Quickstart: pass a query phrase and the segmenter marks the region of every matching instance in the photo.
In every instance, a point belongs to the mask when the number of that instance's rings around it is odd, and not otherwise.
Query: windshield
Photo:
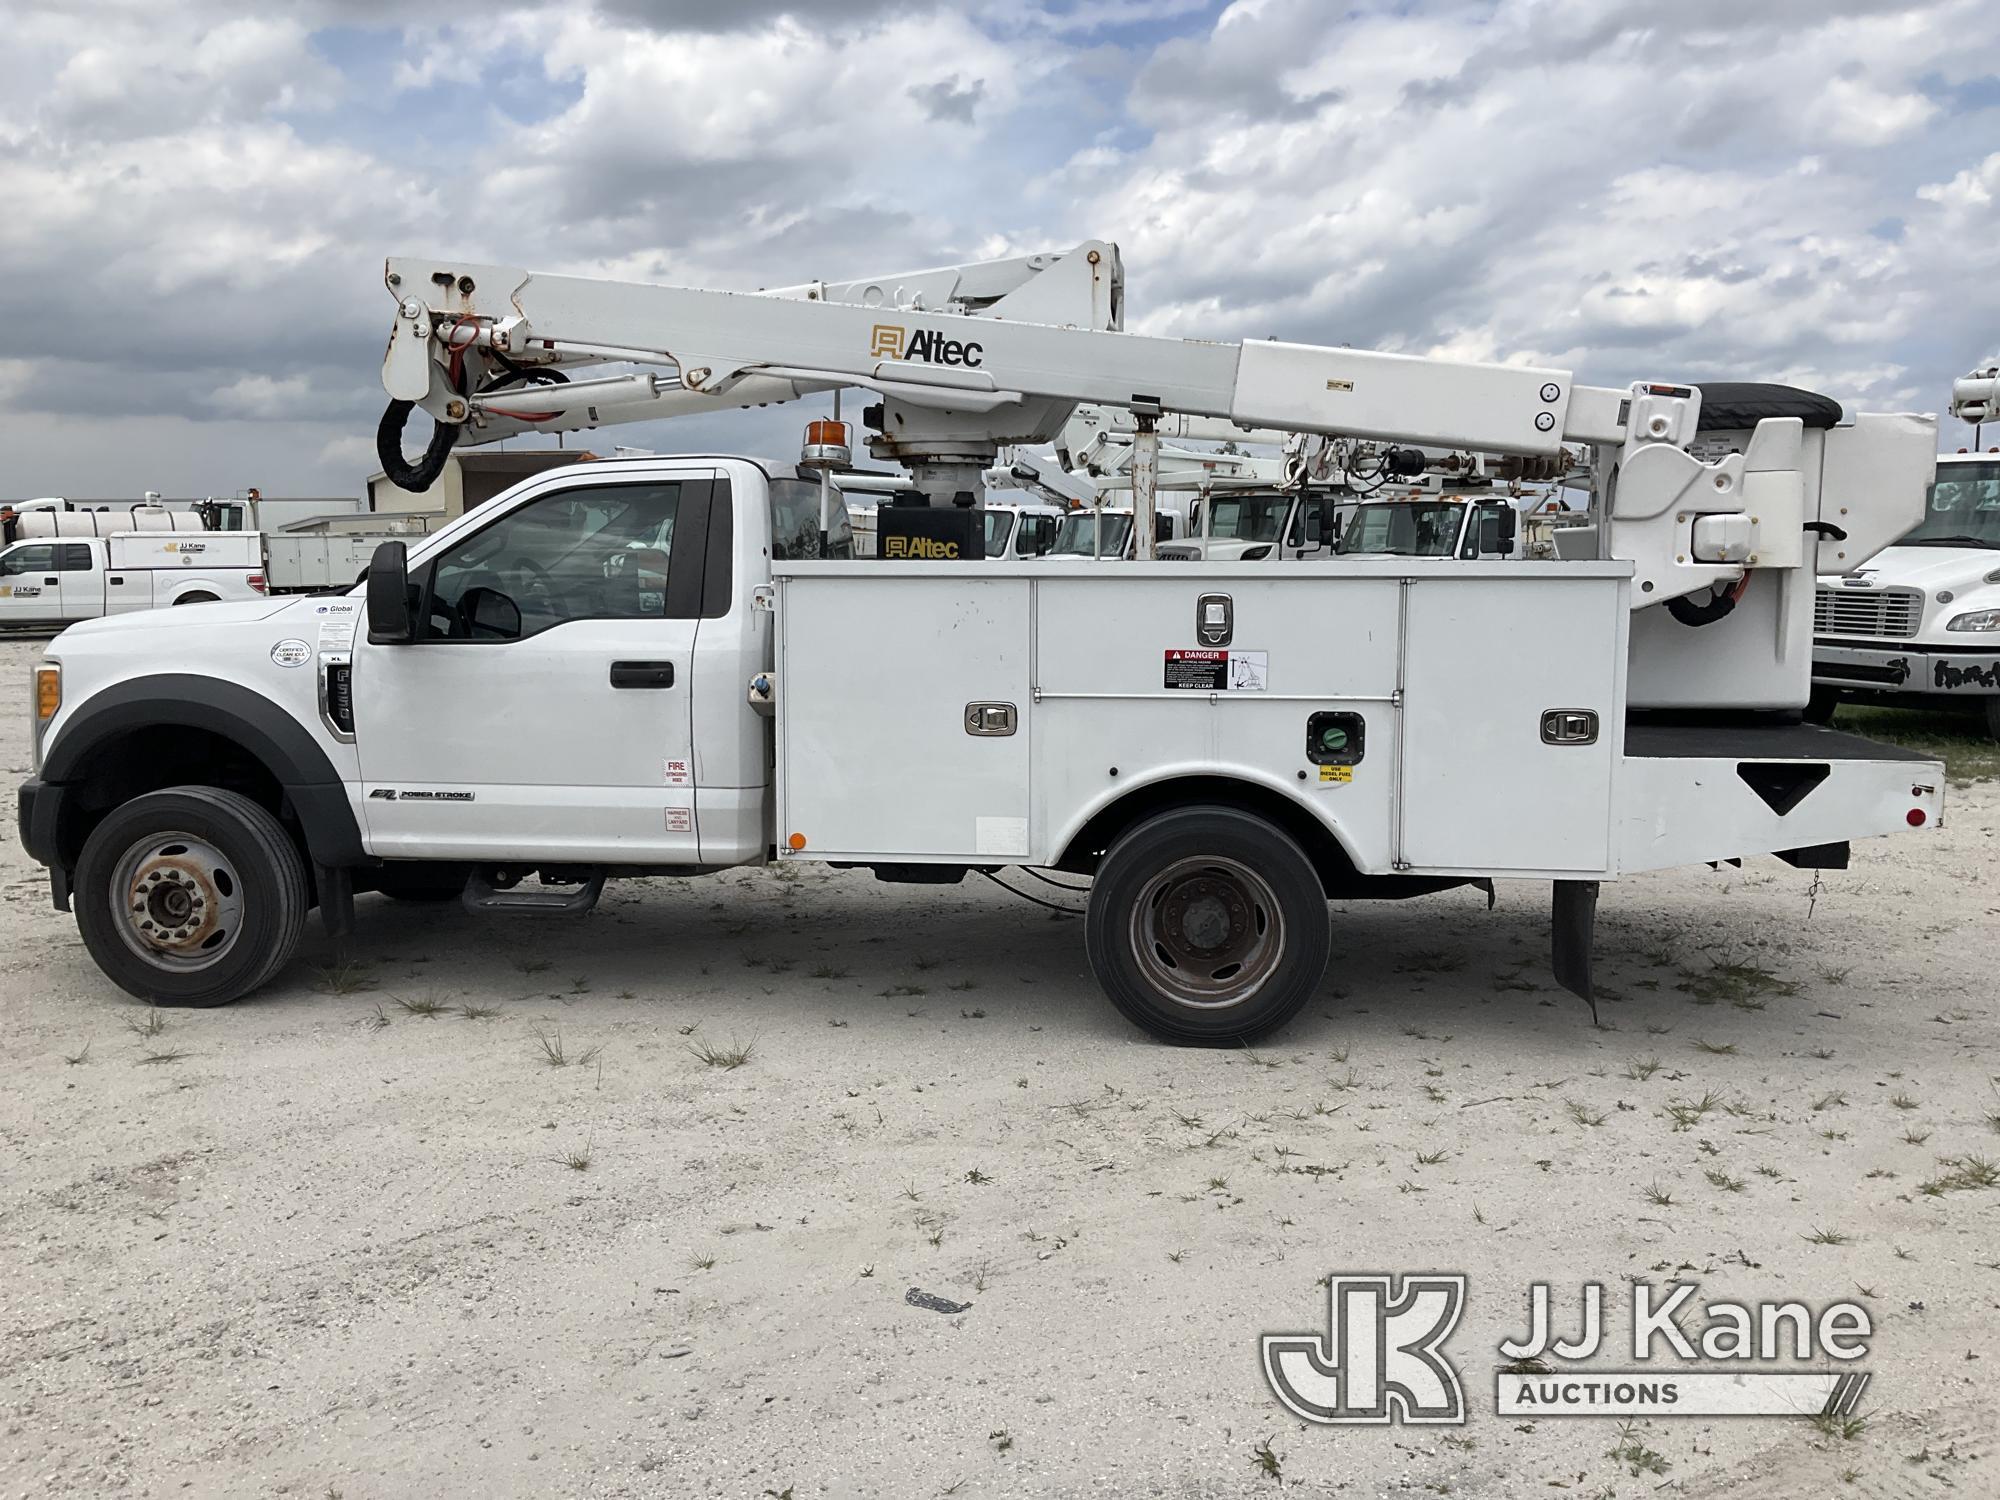
[[[1358,507],[1346,525],[1334,550],[1341,555],[1452,556],[1467,507],[1452,502],[1379,502]]]
[[[1277,540],[1291,503],[1289,496],[1218,496],[1212,500],[1212,518],[1208,525],[1211,537],[1261,542]]]
[[[1108,514],[1103,515],[1104,535],[1101,549],[1094,544],[1098,516],[1094,513],[1079,513],[1063,517],[1050,555],[1122,557],[1130,538],[1132,522],[1130,515]]]
[[[1003,557],[1007,554],[1009,540],[1017,518],[1014,512],[988,509],[985,513],[984,555],[989,559]]]
[[[1927,494],[1926,513],[1921,523],[1902,539],[1902,545],[1971,546],[2000,549],[2000,460],[1990,462],[1940,464],[1935,481]]]

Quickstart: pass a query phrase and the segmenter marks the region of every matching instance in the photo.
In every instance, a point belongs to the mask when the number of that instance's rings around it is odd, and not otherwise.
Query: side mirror
[[[1518,518],[1512,507],[1495,507],[1483,511],[1479,517],[1479,551],[1481,555],[1509,555],[1513,549]]]
[[[522,620],[519,608],[512,598],[494,589],[482,586],[475,586],[466,590],[460,601],[460,610],[468,636],[475,639],[517,640],[520,636]]]
[[[367,603],[368,639],[371,644],[404,644],[414,640],[414,621],[408,581],[406,545],[399,541],[388,541],[379,545],[372,557],[367,573]]]

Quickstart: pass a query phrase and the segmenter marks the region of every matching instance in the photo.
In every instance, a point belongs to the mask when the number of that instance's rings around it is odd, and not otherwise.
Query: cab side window
[[[558,489],[511,511],[439,555],[429,571],[418,638],[426,640],[501,641],[523,639],[573,620],[666,618],[670,616],[668,578],[684,491],[697,490],[705,501],[708,483],[677,481]],[[702,561],[698,539],[689,562],[697,580]],[[695,612],[676,608],[672,615]]]
[[[12,576],[31,573],[44,573],[55,569],[55,545],[51,543],[38,543],[17,548],[0,557],[0,576]]]
[[[87,543],[67,543],[63,545],[59,567],[63,571],[88,571],[92,566],[91,546]]]

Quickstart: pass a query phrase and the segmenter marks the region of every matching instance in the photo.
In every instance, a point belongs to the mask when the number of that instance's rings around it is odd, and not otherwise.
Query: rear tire
[[[74,900],[79,931],[91,956],[113,983],[138,998],[166,1005],[214,1006],[228,1003],[262,986],[289,962],[299,942],[309,902],[306,868],[298,849],[271,813],[241,794],[216,788],[187,786],[146,794],[116,808],[90,833],[77,865]]]
[[[211,602],[216,602],[218,596],[207,592],[195,591],[172,600],[172,606]]]
[[[1124,833],[1107,853],[1094,878],[1086,918],[1086,947],[1094,974],[1118,1011],[1150,1034],[1175,1045],[1236,1046],[1272,1032],[1293,1018],[1316,992],[1330,956],[1331,932],[1325,893],[1311,860],[1288,834],[1260,816],[1222,806],[1197,806],[1157,815]]]
[[[1839,691],[1815,686],[1811,690],[1809,702],[1804,711],[1804,717],[1809,722],[1820,725],[1830,725],[1841,700]]]
[[[2000,743],[2000,696],[1994,696],[1983,699],[1983,718],[1987,736]]]

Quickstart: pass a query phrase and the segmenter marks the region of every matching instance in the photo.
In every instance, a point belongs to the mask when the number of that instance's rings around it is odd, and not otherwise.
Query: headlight
[[[1242,556],[1242,560],[1249,561],[1263,560],[1271,556],[1272,548],[1270,543],[1246,549]]]
[[[62,696],[60,664],[46,661],[34,669],[32,678],[33,714],[33,768],[39,774],[43,736],[47,727],[60,709]]]
[[[1955,616],[1948,622],[1946,629],[1951,632],[1981,632],[2000,631],[2000,608],[1969,612]]]

